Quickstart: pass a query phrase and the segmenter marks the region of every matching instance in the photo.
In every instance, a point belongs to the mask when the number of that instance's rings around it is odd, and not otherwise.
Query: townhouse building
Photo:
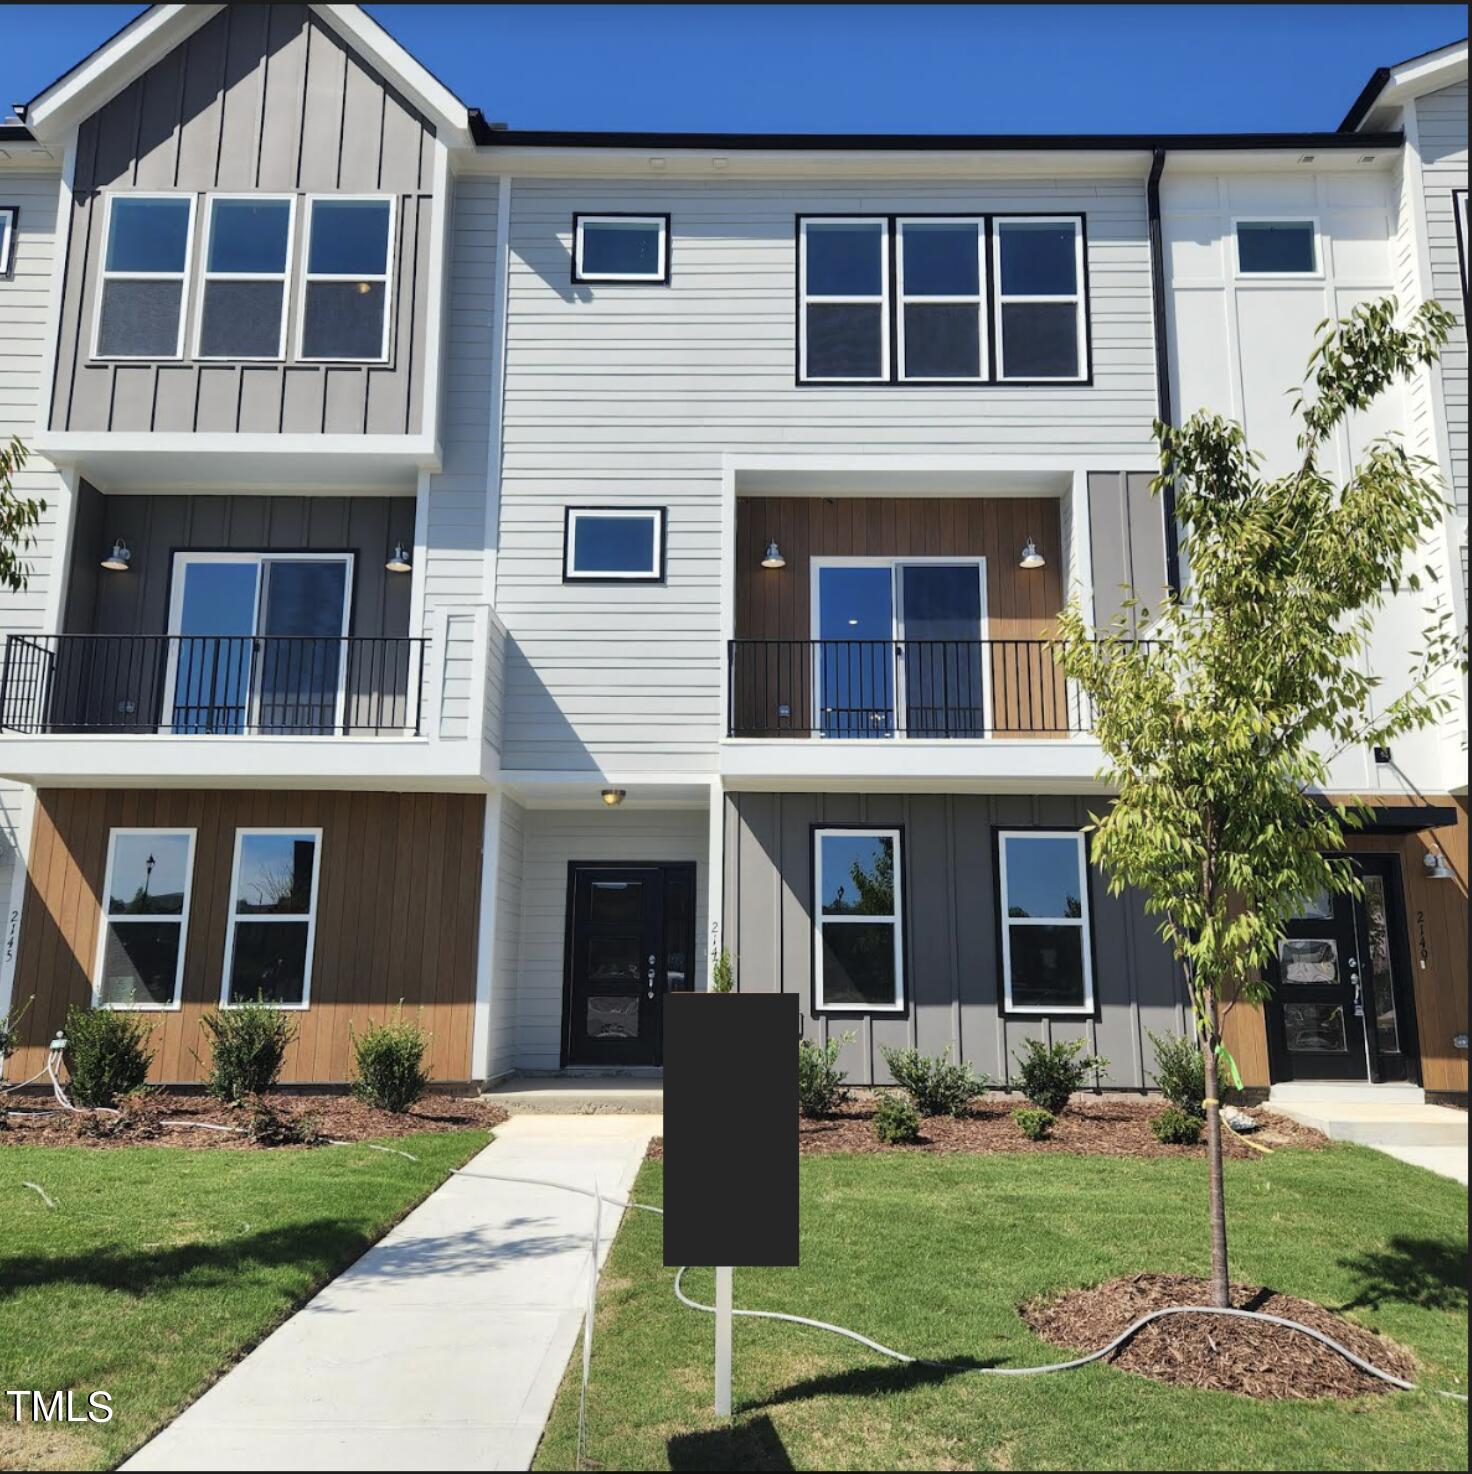
[[[1271,462],[1292,452],[1286,405],[1320,319],[1394,291],[1406,305],[1436,295],[1460,318],[1445,360],[1354,426],[1337,448],[1342,469],[1373,435],[1393,430],[1434,461],[1455,501],[1429,554],[1466,629],[1466,43],[1379,72],[1339,130],[1295,135],[868,137],[526,133],[486,123],[354,5],[155,6],[49,87],[0,132],[4,419],[31,450],[17,487],[48,501],[23,594],[4,597],[0,739],[9,904],[0,1001],[32,999],[10,1075],[32,1074],[71,1004],[143,1009],[155,1024],[157,1079],[197,1080],[200,1015],[256,995],[301,1014],[285,1079],[337,1083],[350,1071],[350,1027],[397,1005],[424,1011],[436,1079],[457,1085],[529,1070],[658,1069],[664,994],[707,985],[724,951],[741,989],[797,992],[810,1037],[841,1037],[852,1079],[884,1080],[883,1046],[949,1047],[1001,1082],[1023,1037],[1087,1038],[1119,1088],[1151,1086],[1150,1033],[1188,1028],[1181,982],[1137,895],[1111,896],[1090,861],[1084,824],[1106,800],[1087,702],[1058,673],[1045,637],[1070,596],[1107,622],[1131,585],[1147,603],[1185,578],[1170,503],[1152,495],[1152,423],[1209,406],[1239,418]],[[1367,897],[1314,906],[1285,942],[1274,1002],[1232,1011],[1232,1043],[1250,1088],[1302,1077],[1407,1082],[1466,1097],[1466,709],[1389,753],[1339,753],[1333,793],[1368,797],[1376,823],[1356,840]],[[1376,664],[1392,691],[1422,612],[1407,600],[1384,619]]]

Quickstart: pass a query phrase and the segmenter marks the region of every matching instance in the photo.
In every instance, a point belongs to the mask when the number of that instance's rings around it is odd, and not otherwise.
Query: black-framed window
[[[576,283],[668,283],[670,267],[670,216],[666,214],[574,214],[572,280]]]
[[[0,280],[13,278],[19,207],[14,205],[0,205]]]
[[[1319,274],[1316,221],[1309,219],[1238,219],[1235,227],[1237,270],[1238,276],[1290,276]]]
[[[1088,383],[1092,373],[1088,318],[1087,223],[1085,214],[1040,215],[818,215],[797,217],[797,381],[804,384],[921,384]]]
[[[998,851],[1003,992],[1006,1012],[1045,1015],[1091,1015],[1094,1009],[1087,852],[1084,835],[1076,830],[999,830]]]
[[[567,507],[565,514],[563,575],[565,581],[661,582],[664,577],[665,549],[665,510],[660,507],[583,507]]]
[[[817,827],[813,831],[814,1009],[823,1012],[900,1012],[906,1004],[902,907],[902,832],[899,828]]]

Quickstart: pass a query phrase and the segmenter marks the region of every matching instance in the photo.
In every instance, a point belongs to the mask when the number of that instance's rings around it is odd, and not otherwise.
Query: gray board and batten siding
[[[1089,870],[1095,1009],[1094,1017],[1003,1015],[995,838],[997,829],[1079,829],[1087,822],[1091,800],[1067,796],[932,794],[883,795],[732,792],[726,798],[724,943],[733,956],[740,990],[797,992],[807,1037],[819,1040],[853,1034],[840,1059],[855,1084],[889,1081],[881,1047],[914,1046],[931,1055],[948,1048],[1001,1087],[1016,1080],[1015,1055],[1025,1038],[1086,1039],[1090,1050],[1110,1060],[1103,1084],[1124,1089],[1153,1088],[1154,1055],[1146,1031],[1179,1036],[1188,1026],[1179,972],[1136,895],[1111,896],[1098,869]],[[812,829],[819,824],[901,827],[906,1010],[901,1014],[813,1014]]]
[[[55,431],[407,434],[421,430],[435,134],[430,123],[303,5],[228,5],[82,124],[77,138],[72,215],[50,422]],[[284,362],[241,364],[191,361],[206,210],[195,208],[192,280],[186,283],[185,357],[161,362],[90,361],[107,191],[294,194],[298,196],[291,299],[298,313],[307,193],[388,194],[397,198],[388,362],[376,365],[296,363],[293,329]]]

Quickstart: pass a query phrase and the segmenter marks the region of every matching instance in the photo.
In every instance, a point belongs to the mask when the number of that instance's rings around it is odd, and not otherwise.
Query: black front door
[[[1339,895],[1315,897],[1289,925],[1280,945],[1266,1012],[1272,1076],[1275,1081],[1327,1079],[1383,1082],[1412,1080],[1416,1075],[1413,1007],[1406,964],[1398,874],[1390,856],[1361,856],[1354,860],[1366,887],[1362,898]]]
[[[563,1063],[570,1066],[658,1066],[662,1059],[662,1006],[664,993],[693,986],[695,867],[691,864],[574,864],[570,867],[569,906]]]

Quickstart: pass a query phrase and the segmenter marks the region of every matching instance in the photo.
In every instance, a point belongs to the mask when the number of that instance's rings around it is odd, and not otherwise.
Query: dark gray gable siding
[[[52,412],[53,430],[179,431],[403,434],[420,429],[432,187],[432,125],[303,5],[228,6],[79,127],[73,208]],[[389,363],[379,366],[293,364],[295,296],[287,365],[190,363],[204,209],[195,212],[195,282],[189,283],[186,359],[159,364],[88,364],[107,189],[221,191],[391,193],[399,197]],[[306,232],[300,201],[295,249],[300,262]]]
[[[1145,1031],[1175,1035],[1186,1028],[1183,989],[1174,964],[1137,895],[1111,896],[1098,870],[1090,874],[1096,1018],[1002,1017],[994,830],[998,828],[1081,828],[1103,797],[937,794],[734,793],[726,796],[724,942],[735,960],[741,990],[797,992],[807,1038],[857,1037],[843,1049],[842,1062],[854,1083],[888,1082],[880,1048],[914,1046],[931,1055],[947,1048],[999,1084],[1016,1078],[1015,1054],[1024,1038],[1086,1039],[1090,1049],[1111,1061],[1105,1082],[1120,1088],[1151,1087],[1154,1056]],[[904,1015],[812,1015],[811,826],[823,823],[902,826],[907,1008]]]

